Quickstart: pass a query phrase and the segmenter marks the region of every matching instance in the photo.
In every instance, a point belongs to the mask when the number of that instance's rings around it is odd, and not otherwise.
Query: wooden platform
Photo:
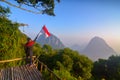
[[[0,80],[43,80],[42,77],[41,73],[35,68],[37,67],[32,66],[34,67],[28,67],[30,66],[22,65],[24,66],[13,67],[5,69],[1,69],[0,72]]]

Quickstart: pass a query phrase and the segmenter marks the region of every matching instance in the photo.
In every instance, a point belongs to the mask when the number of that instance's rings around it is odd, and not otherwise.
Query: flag
[[[42,32],[44,32],[47,38],[48,37],[51,35],[45,25],[42,27]]]
[[[47,38],[48,37],[51,35],[48,31],[48,30],[45,25],[44,25],[41,30],[37,35],[34,40],[35,41],[36,41],[38,37],[42,34],[45,34]]]

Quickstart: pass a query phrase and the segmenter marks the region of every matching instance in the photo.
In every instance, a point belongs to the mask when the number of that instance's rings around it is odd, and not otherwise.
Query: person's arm
[[[33,41],[31,41],[27,43],[26,46],[29,47],[33,46],[35,42]]]

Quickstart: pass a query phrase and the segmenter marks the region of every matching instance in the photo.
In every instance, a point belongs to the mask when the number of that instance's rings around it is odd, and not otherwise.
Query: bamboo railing
[[[46,65],[42,62],[37,59],[39,58],[36,58],[36,56],[31,57],[34,58],[33,64],[34,63],[38,63],[36,64],[37,66],[36,66],[38,70],[38,64],[40,65],[40,70],[41,74],[44,70],[47,70],[50,74],[50,80],[53,80],[53,77],[56,78],[54,80],[61,80],[54,72],[47,67],[47,65]],[[2,63],[4,63],[16,61],[25,60],[27,58],[15,58],[17,59],[5,60],[0,61],[0,65]]]
[[[17,59],[5,60],[0,61],[0,63],[5,63],[9,62],[18,61],[26,59],[27,58],[15,58]],[[36,56],[31,57],[34,58],[36,58]]]

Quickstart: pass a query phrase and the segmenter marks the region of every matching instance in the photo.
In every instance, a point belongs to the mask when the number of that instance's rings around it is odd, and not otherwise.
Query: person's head
[[[28,41],[30,41],[32,39],[28,37],[27,40]]]

